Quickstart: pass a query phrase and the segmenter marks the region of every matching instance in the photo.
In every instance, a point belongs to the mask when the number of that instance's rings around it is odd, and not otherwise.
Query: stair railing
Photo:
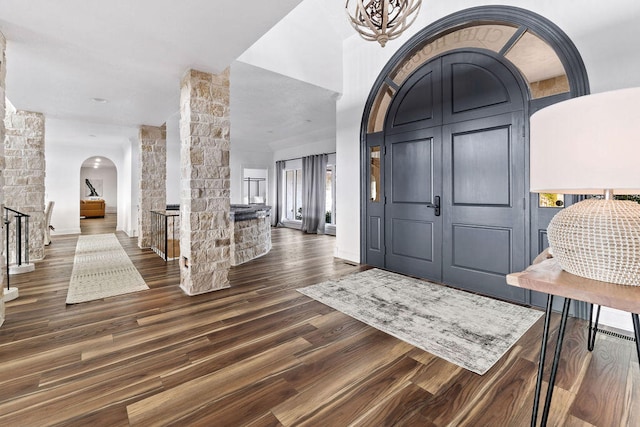
[[[174,205],[168,205],[166,211],[151,211],[151,249],[166,261],[179,258],[179,240],[180,214],[174,209]]]
[[[29,264],[29,221],[30,215],[18,211],[4,206],[5,212],[5,216],[4,220],[6,227],[7,251],[7,267],[10,263],[9,245],[11,233],[11,225],[15,226],[15,249],[13,254],[15,263],[18,267],[22,266],[24,259],[24,264]]]

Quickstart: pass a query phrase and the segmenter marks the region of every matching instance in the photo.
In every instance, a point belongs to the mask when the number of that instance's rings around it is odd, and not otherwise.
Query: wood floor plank
[[[2,382],[0,389],[0,404],[7,401],[16,398],[14,397],[28,394],[35,392],[38,388],[40,382],[41,374],[39,373],[33,373],[35,374],[19,375],[13,379]]]
[[[423,389],[411,383],[407,383],[405,387],[389,395],[387,399],[381,404],[369,411],[352,424],[354,426],[388,426],[399,425],[433,427],[438,426],[422,415],[422,411],[425,407],[425,403],[432,396]]]
[[[6,319],[0,330],[0,426],[63,426],[188,425],[263,426],[324,425],[401,426],[496,425],[513,427],[528,426],[543,322],[539,320],[487,374],[479,376],[389,336],[301,294],[295,289],[371,268],[333,258],[335,238],[279,228],[272,229],[273,250],[259,259],[229,270],[230,288],[189,298],[179,288],[180,276],[178,262],[165,262],[149,249],[139,249],[136,239],[115,231],[115,215],[108,214],[106,219],[80,220],[83,233],[114,233],[151,290],[74,305],[65,302],[78,235],[54,236],[43,261],[37,262],[35,272],[11,276],[11,285],[20,288],[20,299],[6,303]],[[633,342],[599,335],[594,354],[586,352],[586,322],[571,319],[568,325],[550,421],[557,425],[589,427],[640,426],[640,375]],[[552,341],[557,331],[559,315],[552,315]],[[546,362],[551,363],[552,347]]]
[[[262,339],[256,340],[249,342],[240,342],[236,345],[224,351],[211,353],[206,357],[194,358],[192,354],[189,354],[190,360],[190,364],[167,374],[163,376],[163,383],[166,387],[170,388],[215,372],[226,368],[235,364],[240,360],[250,360],[257,355],[262,353],[274,347],[298,338],[306,332],[310,326],[308,325],[299,325],[278,332]]]
[[[176,386],[170,389],[127,406],[130,423],[134,425],[158,425],[182,418],[191,411],[193,407],[199,407],[212,399],[216,400],[236,391],[277,373],[287,370],[300,363],[292,354],[306,347],[310,344],[301,338],[297,338],[284,344],[277,346],[251,358],[225,368],[206,376],[200,377]]]
[[[55,424],[63,421],[114,403],[127,402],[130,398],[146,394],[151,391],[162,391],[161,381],[157,378],[141,380],[117,382],[113,381],[100,385],[94,385],[89,388],[77,388],[67,386],[58,390],[60,392],[53,398],[46,398],[40,393],[29,395],[11,402],[0,405],[0,424],[12,426],[35,426],[45,422],[49,424]],[[46,413],[46,418],[42,416]]]
[[[64,367],[51,370],[42,374],[39,387],[53,387],[70,382],[80,384],[87,378],[95,382],[104,382],[119,374],[124,375],[130,370],[138,372],[148,376],[161,376],[190,364],[189,353],[206,345],[208,341],[204,338],[198,338],[187,342],[182,342],[173,346],[168,346],[161,351],[131,354],[129,358],[119,357],[115,360],[111,357],[95,358],[68,365]]]
[[[492,386],[476,403],[475,408],[465,413],[461,413],[452,420],[452,425],[476,425],[480,426],[499,425],[507,420],[513,420],[517,416],[519,396],[525,395],[536,387],[534,374],[537,367],[531,362],[518,356],[509,370],[508,374],[497,377]]]
[[[413,346],[388,336],[382,336],[378,338],[362,340],[356,343],[339,356],[340,363],[335,363],[323,361],[316,363],[323,366],[323,374],[316,379],[312,384],[307,384],[299,394],[274,407],[272,411],[277,418],[285,425],[291,425],[304,419],[324,406],[336,396],[346,392],[355,385],[364,380],[371,372],[375,372],[408,352]],[[312,371],[318,371],[318,366],[311,366],[307,363],[305,367]],[[326,360],[336,361],[330,358]]]
[[[426,352],[423,352],[432,358],[426,363],[423,362],[424,368],[421,373],[417,375],[412,381],[419,386],[433,395],[438,394],[444,385],[449,383],[453,378],[461,372],[462,368],[454,364],[443,359],[438,358]],[[422,359],[414,356],[413,356],[416,361]]]
[[[463,370],[448,383],[441,387],[441,392],[433,397],[429,403],[429,418],[438,425],[447,425],[452,424],[454,420],[464,417],[468,412],[480,410],[485,395],[495,388],[496,382],[510,373],[518,358],[518,353],[512,350],[487,372],[481,376],[469,371]]]
[[[282,427],[282,425],[273,414],[270,412],[246,425],[246,427]]]
[[[566,420],[564,425],[562,426],[565,427],[596,427],[594,425],[584,421],[572,416],[569,416]],[[633,424],[629,424],[629,426],[635,425]]]
[[[176,425],[189,426],[212,426],[217,425],[222,426],[245,425],[251,423],[257,423],[271,415],[273,421],[278,422],[269,410],[281,401],[289,398],[297,393],[290,384],[280,378],[273,381],[263,381],[250,385],[246,389],[240,390],[212,403],[206,405],[191,412],[184,417],[176,421]]]
[[[621,417],[621,424],[631,425],[639,420],[640,420],[640,369],[638,369],[640,365],[638,362],[638,356],[634,357],[631,357],[626,386],[625,397],[624,411]]]
[[[577,393],[575,401],[570,414],[582,420],[595,425],[603,425],[607,422],[611,422],[611,425],[620,425],[620,418],[624,411],[624,406],[626,402],[625,393],[629,370],[629,364],[631,357],[631,346],[621,346],[619,340],[600,334],[592,355],[591,362]]]
[[[569,328],[563,341],[561,363],[556,381],[556,387],[569,391],[576,394],[591,361],[591,352],[589,352],[587,344],[587,329],[585,321],[571,318],[569,322],[576,323],[575,327]]]
[[[336,396],[323,407],[306,417],[299,425],[312,427],[319,425],[345,426],[353,423],[359,418],[360,414],[368,412],[386,401],[389,394],[394,394],[409,385],[416,374],[420,369],[422,365],[411,358],[405,357],[400,357],[380,370],[372,372],[370,376],[366,377],[355,386]]]

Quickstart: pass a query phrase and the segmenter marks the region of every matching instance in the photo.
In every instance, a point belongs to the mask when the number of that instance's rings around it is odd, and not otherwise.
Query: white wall
[[[337,29],[328,24],[338,13],[341,20],[344,16],[341,7],[335,8],[325,6],[326,0],[305,0],[238,58],[240,61],[328,89],[338,93],[342,91],[342,65],[335,52],[340,52],[342,39]],[[313,17],[314,22],[309,22],[309,17]]]
[[[85,179],[102,181],[102,193],[100,193],[100,197],[105,201],[105,212],[112,213],[117,213],[117,192],[118,188],[117,183],[117,171],[115,167],[100,167],[96,169],[92,167],[82,167],[80,175],[80,187],[79,194],[80,198],[87,198],[87,187]]]
[[[136,237],[138,234],[137,228],[138,214],[138,200],[139,188],[137,180],[139,167],[139,141],[132,137],[129,142],[122,147],[123,163],[123,173],[118,175],[118,186],[120,190],[118,193],[119,206],[118,211],[118,229],[122,229],[129,237]]]
[[[337,197],[340,215],[337,215],[337,229],[336,256],[358,262],[360,258],[359,177],[359,151],[360,125],[365,103],[375,79],[393,53],[398,50],[409,37],[433,21],[465,8],[483,5],[486,1],[452,0],[447,2],[432,2],[423,6],[417,21],[401,38],[390,42],[383,48],[373,42],[366,42],[355,35],[344,42],[343,59],[343,95],[337,105],[337,166],[340,176]],[[548,18],[562,29],[572,40],[581,54],[587,69],[592,93],[614,89],[640,85],[640,27],[636,24],[640,13],[640,3],[636,0],[614,0],[607,2],[596,0],[563,3],[551,0],[515,0],[494,2],[528,9]],[[603,322],[607,322],[607,314],[603,313]]]
[[[336,143],[335,139],[323,139],[308,143],[281,149],[274,151],[273,157],[273,161],[292,159],[300,158],[306,156],[317,154],[332,153],[336,151]],[[305,140],[305,137],[300,139]]]

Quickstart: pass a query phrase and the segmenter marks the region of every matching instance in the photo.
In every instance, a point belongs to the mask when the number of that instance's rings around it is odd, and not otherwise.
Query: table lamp
[[[533,114],[530,121],[530,191],[540,193],[554,193],[602,196],[587,199],[563,209],[553,217],[546,231],[551,252],[564,270],[582,277],[624,285],[640,286],[640,204],[634,201],[614,200],[614,195],[640,195],[640,88],[629,88],[578,97],[546,107]]]

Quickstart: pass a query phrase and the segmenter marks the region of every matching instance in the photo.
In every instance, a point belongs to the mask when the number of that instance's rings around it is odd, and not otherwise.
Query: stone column
[[[149,248],[151,244],[151,211],[166,211],[166,125],[160,127],[141,126],[139,133],[139,172],[138,181],[139,189],[138,204],[139,208],[138,215],[138,247],[143,248]]]
[[[229,104],[229,69],[217,75],[191,70],[186,73],[181,82],[180,119],[181,154],[181,232],[180,243],[181,287],[187,295],[194,295],[229,287],[228,272],[230,265],[230,178],[229,159],[230,137]]]
[[[5,53],[6,47],[6,39],[0,31],[0,118],[4,118],[5,114],[5,91],[6,69]],[[5,167],[4,148],[4,144],[0,144],[0,213],[4,214],[4,172]],[[5,277],[6,265],[4,256],[0,256],[0,284],[6,289]],[[0,326],[4,322],[5,316],[5,311],[3,293],[0,292]],[[0,243],[3,247],[0,249],[0,253],[4,253],[5,232],[3,226],[0,232]],[[0,119],[0,141],[4,141],[5,133],[4,121]]]
[[[45,223],[44,208],[45,182],[45,120],[43,114],[26,111],[7,110],[5,117],[5,132],[4,147],[5,153],[4,188],[5,206],[29,215],[29,262],[40,260],[44,258]],[[9,235],[11,243],[15,240],[15,224],[11,224]],[[15,261],[15,245],[10,244],[10,263]]]

